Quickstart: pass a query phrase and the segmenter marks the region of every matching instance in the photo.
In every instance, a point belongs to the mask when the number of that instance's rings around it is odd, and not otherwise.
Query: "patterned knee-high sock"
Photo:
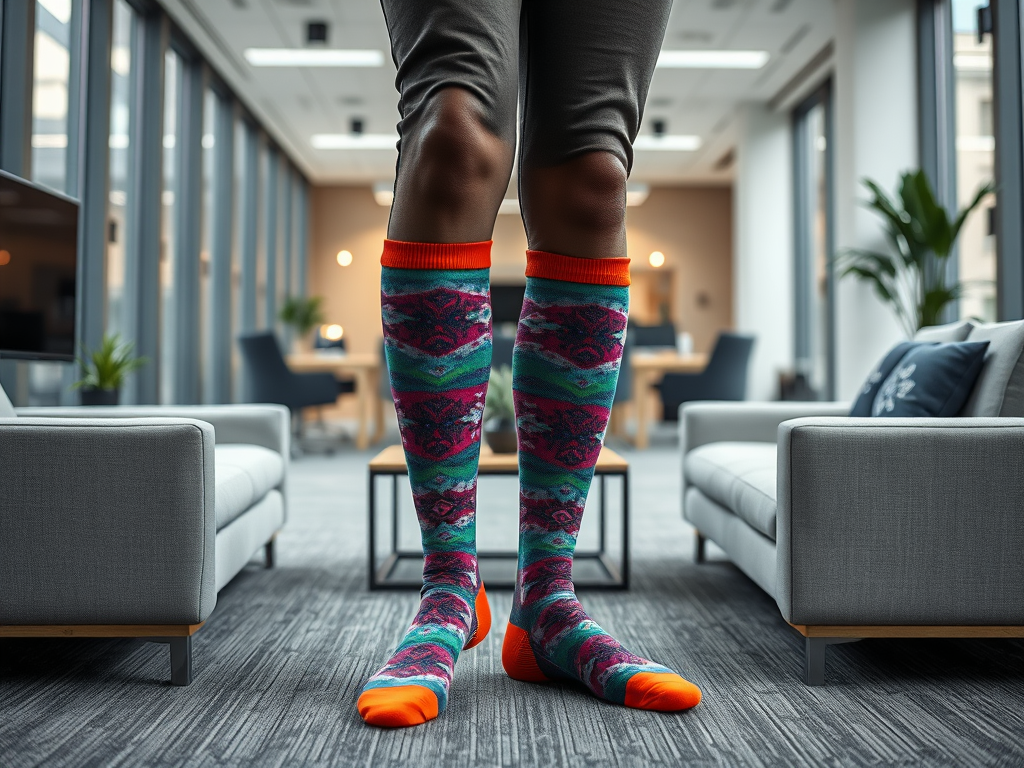
[[[519,567],[511,617],[504,640],[502,659],[506,672],[515,679],[536,682],[557,678],[577,680],[602,699],[636,708],[668,711],[683,710],[699,703],[700,689],[665,667],[631,654],[589,618],[576,598],[571,576],[573,554],[586,500],[609,417],[625,338],[628,304],[628,259],[582,259],[538,252],[528,252],[527,290],[514,348],[513,381],[519,443],[520,511]]]
[[[488,269],[491,242],[462,244],[421,244],[386,241],[382,262],[382,309],[386,356],[425,556],[421,606],[408,632],[384,667],[364,686],[357,707],[367,724],[383,726],[412,726],[434,718],[446,707],[448,691],[459,652],[480,642],[490,629],[490,612],[477,567],[475,527],[476,489],[481,420],[491,360],[491,332]]]

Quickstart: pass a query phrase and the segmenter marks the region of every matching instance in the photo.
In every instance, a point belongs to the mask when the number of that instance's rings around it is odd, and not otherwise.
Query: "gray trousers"
[[[591,151],[611,151],[629,171],[633,160],[632,143],[638,132],[644,104],[666,28],[672,0],[381,0],[391,40],[392,52],[398,71],[396,85],[401,95],[399,133],[416,122],[433,95],[446,88],[459,87],[470,91],[482,103],[488,128],[511,145],[515,144],[517,96],[521,115],[519,167],[550,167]]]

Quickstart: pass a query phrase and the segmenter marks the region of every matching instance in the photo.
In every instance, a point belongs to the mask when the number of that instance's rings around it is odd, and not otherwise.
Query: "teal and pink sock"
[[[529,251],[526,296],[517,332],[513,358],[513,385],[519,443],[520,511],[519,566],[511,616],[503,644],[502,666],[512,678],[533,682],[564,678],[581,683],[600,699],[641,709],[675,711],[690,708],[701,700],[700,690],[671,670],[630,653],[588,616],[575,595],[571,572],[574,551],[588,493],[610,414],[626,332],[629,278],[628,259],[584,259]]]
[[[410,628],[390,659],[364,686],[356,706],[367,724],[394,727],[415,725],[434,718],[445,709],[455,664],[461,651],[481,641],[490,628],[490,612],[477,566],[475,522],[477,474],[482,416],[491,360],[491,329],[489,291],[490,242],[458,244],[423,244],[386,241],[382,261],[382,310],[386,357],[424,551],[423,585],[420,608]]]

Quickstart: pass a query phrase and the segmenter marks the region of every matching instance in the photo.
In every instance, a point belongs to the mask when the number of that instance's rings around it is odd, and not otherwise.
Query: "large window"
[[[178,111],[183,65],[181,58],[176,52],[168,50],[164,59],[162,189],[161,204],[160,295],[160,402],[165,403],[176,403],[175,384],[177,303],[175,280],[177,251],[176,247],[178,191],[178,154],[181,150],[178,140],[179,126]]]
[[[795,371],[798,377],[793,396],[814,399],[831,399],[834,395],[833,316],[832,232],[831,88],[827,84],[798,107],[794,114],[795,272]]]
[[[108,333],[131,335],[126,315],[125,298],[127,266],[128,204],[130,177],[134,164],[130,137],[132,125],[131,106],[133,30],[135,22],[134,12],[124,0],[115,0],[110,61],[111,72],[110,123],[109,133],[107,222],[106,241],[106,328]]]
[[[243,111],[230,88],[158,3],[139,0],[1,0],[5,60],[23,72],[25,87],[5,90],[0,109],[12,139],[4,154],[5,169],[80,200],[79,337],[76,352],[97,347],[105,333],[129,339],[149,362],[126,383],[122,403],[222,402],[243,395],[235,374],[238,333],[273,325],[281,299],[297,285],[294,218],[305,183],[285,152],[277,148],[257,120]],[[70,365],[2,362],[0,375],[17,405],[74,403],[78,396],[69,386],[79,373]]]
[[[35,12],[34,55],[32,105],[32,142],[31,175],[33,180],[59,191],[73,193],[68,184],[70,162],[69,141],[72,76],[72,18],[77,9],[72,0],[37,0]]]
[[[993,100],[993,64],[991,35],[978,35],[978,8],[988,3],[975,0],[952,0],[953,26],[953,57],[955,85],[956,195],[958,206],[968,205],[979,187],[994,179],[995,143]],[[958,268],[959,276],[966,286],[966,292],[960,302],[960,316],[995,321],[997,313],[996,288],[997,267],[995,238],[988,213],[995,204],[994,194],[967,222],[960,237]]]
[[[218,329],[213,321],[214,311],[212,304],[213,262],[214,185],[216,138],[216,126],[218,103],[217,95],[208,87],[204,92],[203,107],[202,149],[201,157],[202,211],[200,222],[199,286],[200,340],[200,377],[203,402],[211,403],[215,400],[212,352],[215,346],[214,332]]]

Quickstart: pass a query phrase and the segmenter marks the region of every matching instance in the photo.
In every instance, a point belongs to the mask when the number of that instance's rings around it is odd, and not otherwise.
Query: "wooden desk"
[[[350,353],[343,355],[334,355],[306,352],[289,355],[287,359],[288,367],[297,372],[329,372],[340,377],[351,377],[355,379],[358,404],[358,428],[356,443],[357,449],[364,450],[369,444],[378,442],[383,437],[384,421],[383,403],[379,395],[380,357],[375,353]],[[372,439],[368,435],[368,423],[371,418],[375,421]]]
[[[707,366],[708,356],[702,352],[683,355],[671,350],[659,351],[650,351],[638,350],[634,348],[631,353],[630,358],[633,380],[633,409],[637,423],[635,439],[635,446],[639,449],[647,448],[649,444],[648,427],[650,419],[650,400],[653,395],[651,388],[667,373],[700,373]]]
[[[368,589],[418,589],[423,585],[417,569],[415,579],[402,564],[414,565],[422,569],[422,551],[403,550],[400,546],[398,476],[408,475],[405,455],[401,445],[391,445],[369,461],[368,536]],[[599,536],[597,550],[576,550],[575,561],[588,564],[592,571],[600,575],[596,578],[574,578],[577,587],[604,589],[629,589],[629,464],[627,460],[607,447],[602,447],[595,470],[595,486],[599,494],[596,512]],[[621,550],[617,562],[610,557],[607,545],[607,483],[610,478],[617,478],[621,491]],[[379,478],[390,480],[390,544],[383,562],[378,563],[377,488]],[[496,454],[483,442],[481,449],[478,474],[481,478],[496,475],[518,475],[518,454]],[[514,588],[517,551],[484,551],[477,552],[482,565],[506,563],[508,581],[493,577],[494,573],[483,575],[488,587]]]

